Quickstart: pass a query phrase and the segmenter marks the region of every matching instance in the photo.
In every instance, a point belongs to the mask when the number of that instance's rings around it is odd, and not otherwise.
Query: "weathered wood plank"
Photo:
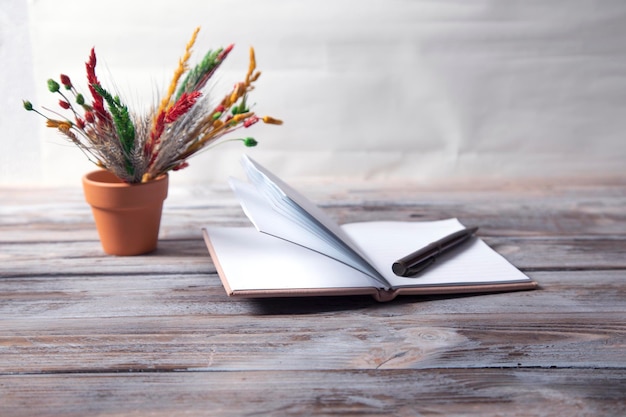
[[[621,273],[553,272],[542,274],[544,289],[535,291],[458,297],[402,297],[393,302],[381,304],[366,297],[348,297],[268,300],[235,300],[226,298],[216,279],[211,283],[201,276],[159,277],[126,281],[117,277],[57,279],[6,280],[0,306],[0,372],[167,370],[204,368],[224,370],[320,369],[529,366],[590,367],[601,368],[626,367],[626,321],[626,287]]]
[[[516,187],[488,189],[453,189],[445,191],[393,186],[375,189],[351,189],[329,184],[305,187],[307,193],[341,223],[357,221],[392,220],[422,220],[458,217],[466,223],[480,225],[483,235],[525,236],[580,235],[584,233],[610,236],[626,234],[626,184],[618,186],[576,187],[564,185],[536,190]],[[89,207],[85,203],[79,189],[50,190],[42,189],[33,194],[0,189],[1,208],[0,213],[0,242],[41,242],[97,239]],[[248,223],[230,191],[222,187],[197,187],[171,190],[165,204],[161,237],[167,239],[185,239],[195,236],[202,224],[211,223],[239,225]]]
[[[216,272],[198,228],[195,239],[175,240],[161,239],[157,250],[149,255],[129,257],[115,257],[104,254],[98,241],[56,242],[0,243],[0,278],[5,277],[56,275],[146,274],[179,273],[206,274]],[[626,236],[618,238],[589,238],[585,237],[571,238],[541,238],[495,237],[483,236],[484,241],[521,270],[596,269],[626,269]]]
[[[626,414],[626,372],[622,370],[562,370],[538,369],[534,370],[496,369],[477,370],[450,369],[444,370],[381,371],[239,372],[151,373],[121,375],[113,374],[10,376],[0,377],[0,415],[17,417],[37,415],[70,417],[87,415],[126,416],[144,415],[169,417],[175,415],[198,416],[214,415],[227,416],[296,416],[311,415],[322,416],[355,415],[435,416],[444,415],[482,416],[617,416]]]
[[[41,243],[35,242],[15,244],[0,243],[0,277],[43,275],[72,275],[77,274],[92,275],[115,274],[129,275],[138,274],[147,275],[165,273],[207,273],[216,272],[201,235],[200,229],[195,240],[160,240],[156,251],[146,255],[127,257],[110,256],[104,253],[98,240],[88,241]]]
[[[554,211],[542,212],[538,210],[528,213],[515,208],[507,209],[501,206],[493,206],[487,211],[475,206],[461,205],[447,208],[441,203],[432,207],[398,207],[391,205],[376,207],[361,206],[323,207],[328,213],[340,223],[387,220],[394,221],[416,221],[433,220],[456,217],[468,225],[478,225],[482,236],[544,237],[567,236],[565,237],[592,236],[609,237],[626,235],[626,214],[624,210],[613,215],[609,214],[586,213],[576,207],[563,211]],[[11,221],[0,221],[0,242],[11,242],[36,243],[97,240],[97,233],[89,209],[84,208],[71,212],[65,210],[61,213],[50,212],[45,216],[36,217],[25,213],[12,217]],[[164,210],[160,235],[161,239],[189,239],[197,235],[201,227],[208,224],[216,224],[232,226],[244,226],[250,224],[239,207],[234,205],[225,207],[176,208],[168,208]],[[44,213],[47,209],[43,206],[38,213]]]
[[[9,278],[0,278],[0,320],[31,319],[35,324],[44,319],[156,316],[221,315],[299,315],[356,312],[360,315],[387,312],[391,315],[416,315],[420,318],[426,314],[508,314],[512,319],[519,314],[581,313],[594,312],[610,315],[626,312],[626,271],[551,271],[530,273],[541,285],[541,289],[514,293],[428,296],[403,296],[382,305],[369,297],[317,297],[256,300],[228,298],[216,274],[137,275],[41,276]]]
[[[397,369],[535,367],[626,369],[626,356],[623,347],[626,342],[626,327],[622,317],[603,317],[599,314],[584,314],[526,315],[516,319],[516,323],[503,323],[501,317],[425,315],[421,323],[416,323],[414,318],[385,319],[348,315],[341,318],[322,316],[315,321],[300,316],[287,319],[278,317],[253,318],[231,317],[192,318],[188,317],[153,319],[132,318],[118,319],[42,321],[48,328],[29,329],[29,324],[16,319],[20,328],[11,332],[20,334],[0,336],[0,375],[15,374],[95,372],[189,371],[208,370],[220,371],[247,370]]]

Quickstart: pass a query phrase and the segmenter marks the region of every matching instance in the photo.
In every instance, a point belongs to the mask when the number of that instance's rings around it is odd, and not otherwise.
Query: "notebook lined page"
[[[451,233],[463,229],[463,225],[456,219],[449,219],[435,222],[374,222],[346,224],[342,226],[347,234],[351,236],[369,256],[375,266],[394,287],[414,286],[489,283],[527,281],[531,280],[476,236],[455,250],[440,256],[434,264],[415,277],[406,278],[397,276],[390,269],[394,261]]]

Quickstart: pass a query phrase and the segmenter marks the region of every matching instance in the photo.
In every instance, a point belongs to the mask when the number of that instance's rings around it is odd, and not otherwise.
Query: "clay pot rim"
[[[145,183],[127,183],[123,181],[110,171],[103,169],[92,171],[83,176],[83,182],[87,184],[100,187],[117,188],[135,187],[142,186],[147,186],[154,183],[164,181],[168,178],[168,173],[163,174],[152,180]]]

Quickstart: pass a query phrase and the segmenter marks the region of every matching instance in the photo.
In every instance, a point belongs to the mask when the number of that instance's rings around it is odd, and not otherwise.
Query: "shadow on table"
[[[391,311],[401,306],[410,305],[441,300],[460,299],[479,296],[483,294],[477,293],[472,294],[455,294],[439,295],[417,296],[402,296],[387,302],[379,302],[370,296],[342,296],[320,297],[265,298],[245,300],[254,306],[256,314],[263,315],[276,315],[293,314],[302,315],[335,312],[355,311],[362,310],[377,311],[384,309]]]

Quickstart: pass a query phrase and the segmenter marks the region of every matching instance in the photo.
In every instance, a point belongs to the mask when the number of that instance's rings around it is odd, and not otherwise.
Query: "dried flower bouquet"
[[[189,68],[188,62],[200,28],[196,28],[188,43],[167,91],[157,107],[152,108],[144,115],[131,112],[121,99],[104,88],[96,75],[96,54],[93,48],[86,64],[88,86],[92,101],[88,101],[75,87],[67,75],[60,75],[60,83],[52,79],[48,80],[48,91],[61,95],[58,105],[72,116],[66,117],[57,112],[45,109],[56,116],[51,117],[34,108],[30,101],[22,102],[26,110],[33,111],[46,118],[46,125],[59,131],[86,154],[90,161],[113,173],[122,180],[129,183],[147,182],[171,170],[177,170],[186,167],[189,158],[224,136],[242,128],[247,128],[260,121],[270,124],[283,124],[280,120],[269,116],[259,117],[248,107],[248,93],[254,89],[254,83],[261,74],[256,68],[254,49],[250,47],[250,61],[245,80],[236,84],[231,92],[216,103],[205,93],[207,82],[232,50],[233,45],[207,52],[202,60],[193,68]],[[247,146],[255,146],[257,142],[251,137],[229,140],[240,140]]]

